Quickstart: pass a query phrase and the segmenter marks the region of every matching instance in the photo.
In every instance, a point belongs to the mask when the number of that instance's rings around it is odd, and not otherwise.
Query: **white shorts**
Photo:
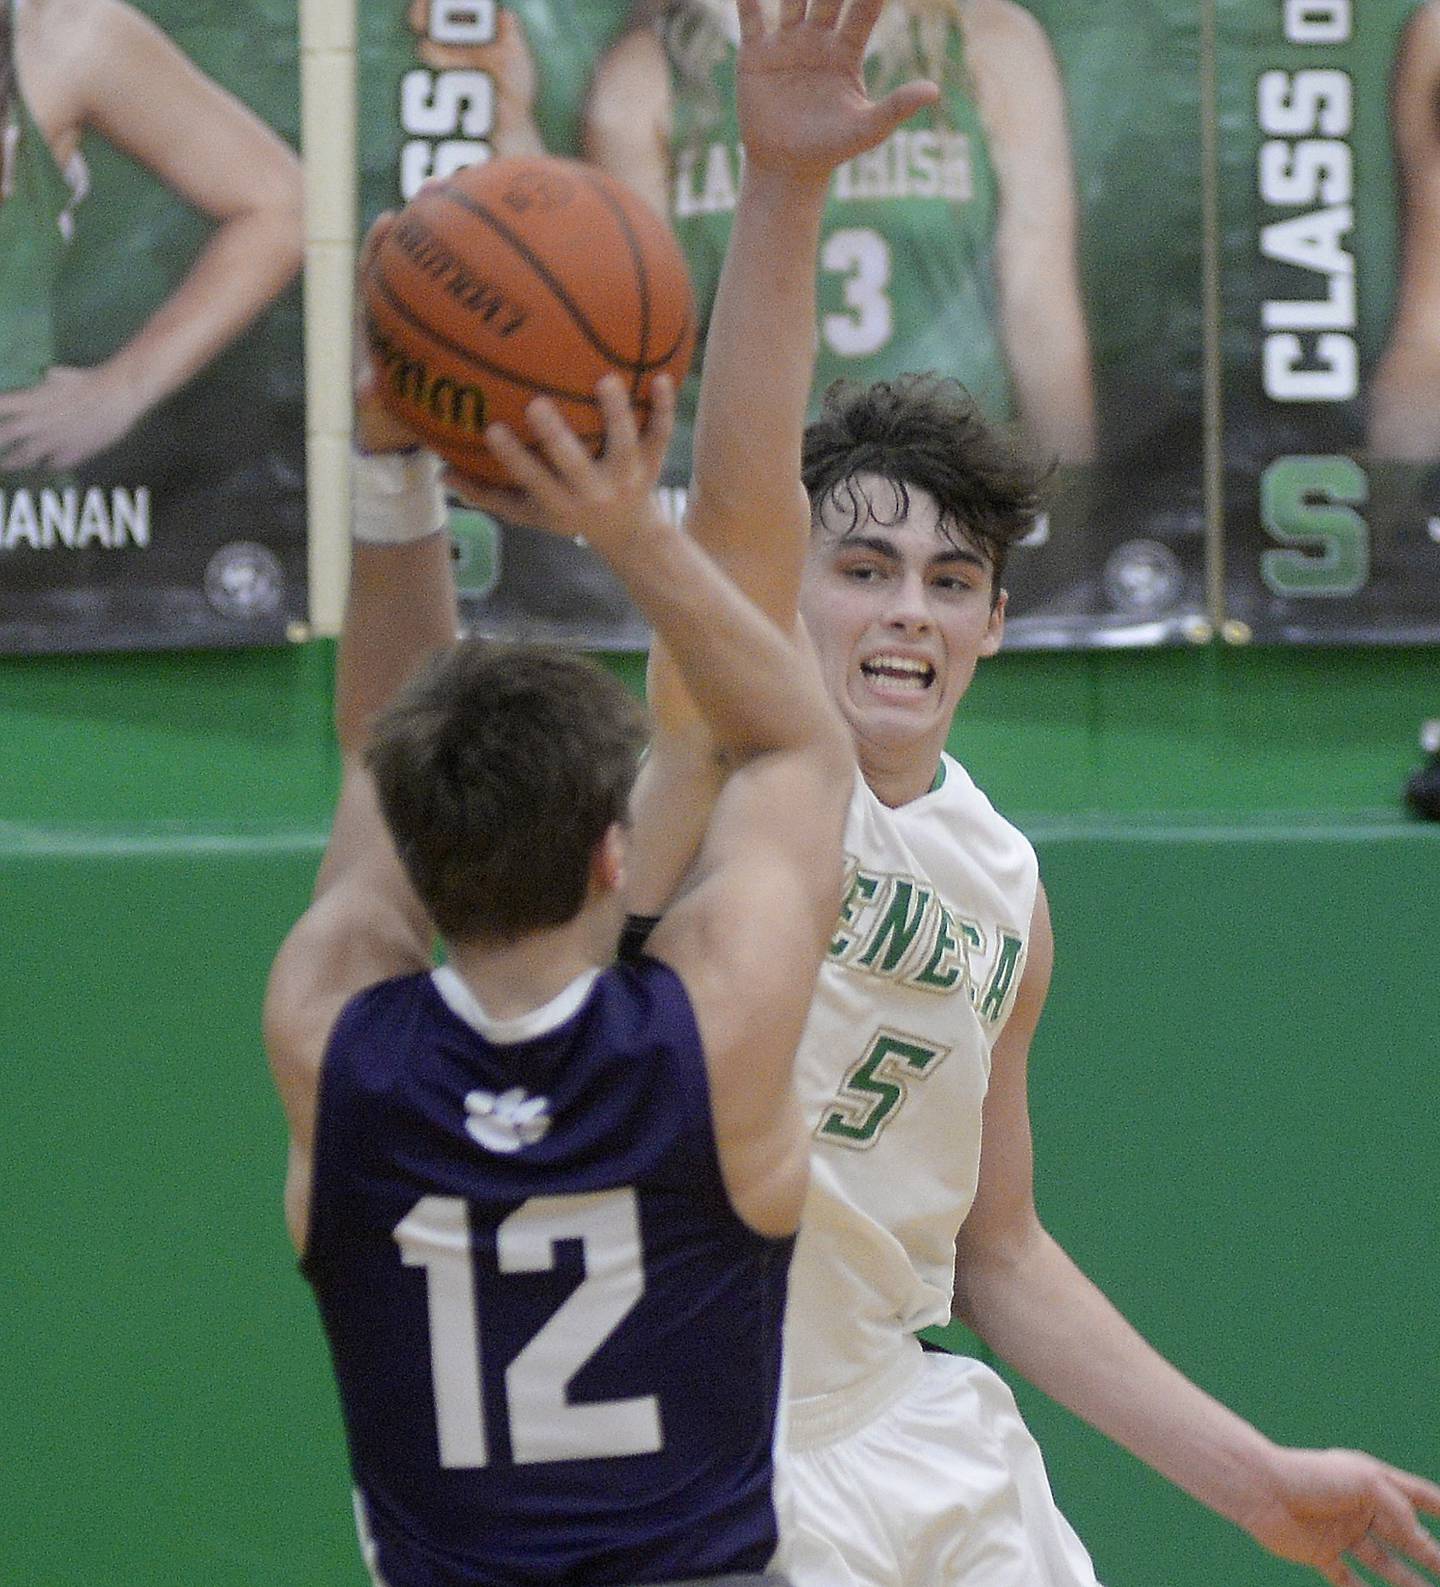
[[[914,1365],[900,1394],[861,1425],[828,1437],[835,1418],[805,1414],[817,1402],[801,1402],[793,1411],[785,1468],[793,1499],[793,1528],[785,1566],[798,1587],[1098,1587],[1089,1555],[1053,1501],[1039,1448],[1025,1426],[1008,1387],[996,1373],[973,1359],[927,1352]]]

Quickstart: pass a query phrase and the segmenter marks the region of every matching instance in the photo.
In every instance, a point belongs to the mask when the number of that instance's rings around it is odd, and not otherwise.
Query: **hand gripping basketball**
[[[693,299],[682,255],[665,221],[624,184],[583,163],[546,156],[501,157],[426,186],[404,209],[376,247],[360,282],[364,325],[384,404],[460,473],[487,485],[512,483],[482,439],[487,425],[500,422],[532,445],[524,410],[536,396],[546,397],[593,455],[604,445],[605,423],[595,388],[604,374],[617,374],[642,424],[648,414],[652,381],[662,372],[678,383],[688,367],[697,333]]]

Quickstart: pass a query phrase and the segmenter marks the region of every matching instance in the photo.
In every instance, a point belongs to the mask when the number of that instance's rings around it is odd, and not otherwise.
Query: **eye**
[[[850,581],[864,583],[873,582],[882,577],[883,570],[874,564],[862,563],[855,563],[841,568],[842,577]]]

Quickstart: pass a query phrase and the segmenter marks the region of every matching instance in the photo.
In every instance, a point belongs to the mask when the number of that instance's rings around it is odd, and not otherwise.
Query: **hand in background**
[[[8,469],[37,468],[65,469],[85,461],[114,444],[128,432],[145,411],[145,404],[102,365],[90,368],[53,366],[36,386],[0,395],[0,465]]]
[[[862,74],[865,47],[885,0],[854,0],[844,8],[839,0],[782,0],[777,27],[767,29],[760,0],[739,0],[741,44],[738,60],[737,99],[741,131],[748,163],[800,177],[825,178],[843,161],[878,144],[906,119],[940,96],[936,84],[919,80],[903,85],[878,102],[870,101]]]
[[[444,43],[429,36],[429,0],[412,0],[407,12],[407,23],[417,38],[415,56],[434,71],[483,71],[491,76],[495,95],[496,133],[500,138],[533,127],[532,114],[537,88],[537,69],[522,23],[512,9],[497,9],[495,39],[485,45]],[[499,147],[496,152],[520,152],[515,149]]]

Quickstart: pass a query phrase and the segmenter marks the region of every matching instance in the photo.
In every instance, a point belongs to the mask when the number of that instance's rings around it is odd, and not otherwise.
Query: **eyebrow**
[[[884,537],[864,534],[846,534],[836,544],[837,551],[855,548],[868,550],[888,561],[899,562],[901,558],[893,543]],[[931,567],[938,565],[957,563],[983,570],[989,565],[979,553],[966,547],[951,546],[931,559],[927,565]]]

